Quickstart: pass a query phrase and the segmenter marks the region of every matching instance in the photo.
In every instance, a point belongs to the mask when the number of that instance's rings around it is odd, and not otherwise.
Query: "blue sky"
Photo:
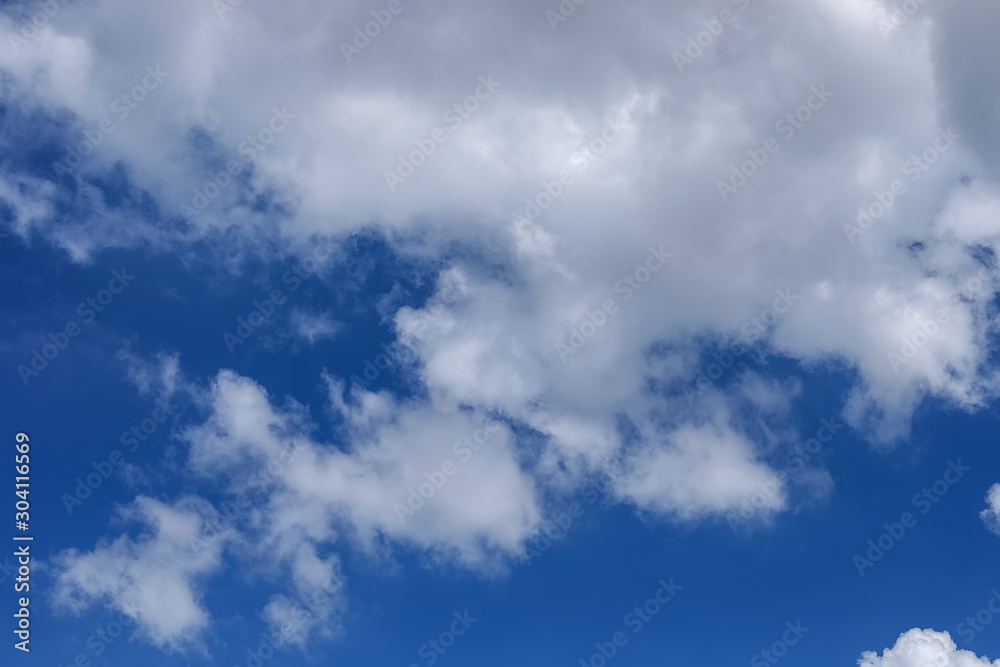
[[[20,431],[30,435],[31,652],[6,647],[12,665],[585,665],[722,664],[888,667],[1000,665],[1000,478],[997,449],[998,161],[995,42],[986,31],[999,10],[978,0],[959,7],[871,2],[562,3],[298,3],[287,7],[186,2],[144,10],[115,0],[3,4],[0,76],[0,412],[9,448]],[[4,609],[17,610],[12,557],[0,557]]]
[[[582,509],[552,545],[534,538],[526,544],[539,554],[494,573],[476,574],[428,562],[426,554],[403,548],[381,563],[347,552],[341,557],[351,593],[342,638],[310,646],[305,655],[318,664],[427,664],[417,651],[449,626],[453,613],[467,610],[478,620],[439,662],[574,664],[623,628],[624,614],[654,595],[661,579],[673,579],[682,592],[614,657],[621,664],[647,665],[665,655],[720,664],[747,661],[781,637],[787,620],[810,629],[784,660],[789,664],[852,664],[860,652],[911,626],[951,630],[984,606],[999,583],[993,573],[997,538],[984,529],[978,515],[995,474],[995,412],[958,416],[931,401],[916,420],[911,445],[878,454],[845,427],[813,457],[835,480],[836,492],[776,519],[774,526],[735,530],[722,518],[680,526],[609,503],[600,483],[552,503],[552,517],[564,520],[575,501]],[[217,288],[206,291],[188,269],[148,253],[109,253],[108,261],[81,268],[45,248],[28,248],[15,239],[1,247],[11,299],[5,301],[5,339],[21,343],[5,351],[8,369],[3,388],[9,428],[29,430],[36,453],[34,501],[41,524],[35,532],[44,559],[70,548],[88,548],[111,528],[116,505],[129,503],[140,490],[165,499],[201,486],[172,472],[170,460],[183,455],[174,436],[186,423],[197,420],[197,406],[178,400],[178,413],[126,458],[151,479],[136,487],[119,470],[69,515],[61,497],[120,445],[119,435],[152,414],[156,402],[137,393],[120,350],[145,358],[167,347],[181,351],[185,371],[210,373],[213,365],[253,375],[275,395],[289,396],[308,406],[320,432],[333,433],[317,372],[323,368],[348,378],[391,337],[357,306],[332,309],[344,323],[344,334],[315,346],[286,344],[278,354],[261,346],[290,326],[288,318],[277,318],[261,327],[242,351],[231,356],[220,338],[203,332],[224,330],[262,291],[252,282],[216,276]],[[51,601],[52,573],[42,569],[32,657],[41,664],[69,664],[79,651],[98,664],[243,664],[239,654],[258,647],[265,628],[253,612],[274,585],[233,571],[204,584],[203,595],[218,619],[204,639],[211,656],[166,654],[130,638],[134,628],[96,655],[106,642],[95,632],[118,617],[100,604],[79,617],[66,616]],[[75,317],[75,304],[107,283],[108,267],[123,267],[137,275],[134,283],[26,388],[15,370],[48,335]],[[850,385],[842,373],[809,375],[793,414],[804,436],[818,428]],[[919,516],[917,526],[861,577],[852,559],[906,510]],[[408,268],[370,239],[348,261],[360,264],[377,257],[378,266],[356,293],[378,292]],[[957,459],[972,468],[924,516],[911,498],[940,478]],[[351,302],[351,292],[326,296],[323,280],[313,276],[300,288],[302,303]],[[996,655],[1000,641],[988,628],[960,648]],[[404,394],[411,390],[396,373],[387,372],[373,383]],[[304,656],[280,651],[270,664],[293,664]],[[763,364],[761,373],[786,374],[785,363]]]

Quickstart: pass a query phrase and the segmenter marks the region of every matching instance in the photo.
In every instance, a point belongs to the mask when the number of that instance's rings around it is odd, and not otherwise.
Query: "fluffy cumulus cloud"
[[[262,614],[273,632],[280,635],[286,643],[303,648],[310,638],[315,635],[331,638],[340,633],[340,614],[344,606],[343,583],[339,573],[339,558],[334,554],[325,559],[321,558],[313,544],[306,542],[300,544],[290,559],[292,578],[292,595],[281,593],[274,594],[264,608]]]
[[[100,543],[90,552],[70,550],[60,554],[55,563],[57,603],[70,612],[80,613],[95,603],[103,603],[131,618],[136,624],[139,634],[156,646],[170,650],[184,650],[198,644],[199,633],[209,626],[210,617],[202,602],[201,583],[220,569],[223,547],[235,536],[228,530],[211,530],[219,524],[214,509],[205,501],[195,498],[183,498],[173,504],[166,504],[148,497],[139,497],[121,512],[123,520],[137,522],[143,529],[138,538],[122,535],[113,541]]]
[[[865,652],[858,662],[859,667],[1000,667],[1000,659],[991,662],[987,657],[980,657],[971,651],[958,649],[948,632],[939,632],[929,629],[914,628],[901,635],[892,648],[885,648],[881,656],[873,651]]]
[[[50,149],[30,164],[0,164],[0,190],[14,232],[55,243],[80,262],[109,247],[183,248],[195,241],[241,241],[249,253],[276,242],[283,251],[306,252],[317,237],[338,239],[361,229],[377,229],[401,257],[441,263],[427,303],[395,307],[386,319],[411,360],[420,400],[346,387],[330,377],[331,403],[342,424],[337,443],[315,439],[304,407],[278,401],[253,379],[222,371],[209,392],[207,420],[188,432],[193,470],[267,501],[252,527],[264,544],[281,545],[288,530],[313,550],[278,554],[304,571],[267,608],[272,620],[295,619],[305,637],[311,626],[296,586],[337,571],[328,545],[346,542],[375,551],[398,541],[471,565],[516,557],[544,514],[546,498],[600,477],[614,497],[643,511],[685,521],[737,511],[757,489],[769,489],[760,516],[784,509],[788,491],[770,455],[797,439],[754,431],[748,412],[784,429],[795,392],[779,386],[754,398],[732,365],[738,348],[759,359],[786,358],[804,369],[838,369],[854,379],[839,417],[878,446],[905,440],[915,408],[929,396],[961,410],[975,410],[998,392],[991,352],[996,330],[998,173],[996,108],[981,91],[1000,47],[987,30],[1000,16],[995,2],[929,3],[896,28],[887,3],[865,0],[586,3],[561,22],[530,0],[404,2],[385,26],[373,28],[370,2],[243,3],[224,12],[201,0],[142,7],[120,0],[67,4],[27,38],[16,8],[0,15],[0,33],[23,35],[0,55],[9,142],[22,130]],[[334,333],[328,321],[300,315],[294,331],[311,342]],[[723,7],[734,14],[707,48],[690,46]],[[98,185],[111,172],[127,183],[128,196],[111,202]],[[457,468],[438,489],[434,481],[447,460]],[[251,472],[274,461],[277,473],[262,477]]]
[[[641,507],[669,513],[676,512],[685,518],[723,512],[739,505],[759,493],[765,500],[756,505],[759,509],[776,510],[784,507],[780,481],[768,467],[754,460],[753,447],[744,437],[726,428],[684,426],[674,432],[667,446],[643,450],[628,462],[635,471],[622,476],[618,488],[620,495]]]
[[[764,315],[760,345],[809,365],[835,363],[857,371],[844,415],[880,443],[903,439],[915,406],[928,394],[972,410],[996,392],[997,380],[987,362],[994,317],[997,188],[992,153],[995,125],[959,66],[992,60],[993,40],[960,38],[968,24],[986,25],[998,9],[983,1],[961,7],[923,5],[914,19],[887,31],[888,8],[876,2],[734,2],[735,20],[689,63],[675,57],[717,12],[696,2],[588,4],[555,25],[534,2],[408,4],[374,37],[362,37],[371,12],[367,3],[299,3],[294,11],[244,4],[223,13],[193,0],[143,12],[119,0],[62,6],[38,33],[0,54],[7,99],[25,116],[70,120],[40,125],[74,165],[72,169],[5,166],[7,190],[30,176],[38,186],[17,189],[18,231],[46,235],[81,260],[102,247],[147,243],[163,248],[237,227],[248,237],[271,232],[293,246],[316,234],[338,236],[373,224],[390,235],[403,255],[465,244],[475,261],[454,260],[442,277],[462,281],[462,292],[420,333],[407,329],[414,311],[399,311],[395,326],[420,350],[422,379],[437,399],[515,411],[532,423],[567,424],[584,419],[571,407],[586,402],[596,430],[607,430],[616,405],[640,393],[650,345],[704,336],[727,342],[741,337],[745,324]],[[132,187],[157,203],[160,219],[110,207],[92,184],[110,169],[124,169]],[[690,363],[665,370],[667,383],[689,381],[697,370]],[[73,223],[44,211],[50,201],[77,207]],[[20,14],[5,13],[3,31],[20,31]],[[323,330],[301,320],[298,328],[310,341]],[[549,415],[524,415],[539,402],[552,406]],[[503,279],[482,265],[504,265]]]
[[[331,542],[342,535],[364,549],[376,549],[384,539],[407,542],[472,565],[484,563],[490,554],[519,555],[524,540],[536,529],[541,516],[534,479],[524,470],[509,427],[485,414],[463,410],[441,415],[419,403],[398,405],[391,395],[355,389],[345,396],[343,385],[331,379],[331,405],[343,420],[343,440],[352,443],[348,448],[312,440],[301,406],[275,407],[262,386],[231,372],[222,372],[212,387],[210,420],[186,433],[192,445],[191,464],[196,473],[236,479],[239,486],[247,483],[239,470],[263,469],[265,479],[248,482],[267,492],[262,549],[283,551],[291,544]],[[294,561],[300,554],[287,555]]]

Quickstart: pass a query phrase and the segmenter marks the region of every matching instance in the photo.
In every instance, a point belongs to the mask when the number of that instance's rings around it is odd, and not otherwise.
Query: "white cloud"
[[[886,648],[880,657],[875,651],[866,651],[858,662],[859,667],[1000,667],[1000,659],[991,662],[987,657],[979,657],[969,650],[959,650],[948,632],[939,632],[929,629],[914,628],[902,634],[892,648]]]
[[[265,547],[281,552],[301,540],[329,543],[342,533],[356,539],[361,548],[371,548],[384,539],[407,542],[470,565],[487,565],[491,555],[516,555],[541,520],[533,480],[520,467],[511,434],[504,426],[490,433],[485,445],[465,445],[462,438],[475,436],[487,420],[486,415],[458,412],[438,413],[420,404],[398,404],[388,395],[355,389],[345,402],[340,384],[331,386],[333,405],[346,418],[348,449],[311,440],[307,422],[296,405],[276,410],[260,385],[230,372],[223,372],[212,387],[211,418],[203,425],[188,431],[185,437],[192,443],[191,466],[201,475],[226,475],[251,469],[250,462],[262,467],[270,460],[282,461],[282,451],[294,451],[294,457],[264,483],[270,494],[262,522],[266,532]],[[443,468],[450,460],[456,470],[417,511],[401,514],[396,505],[406,506],[412,492]]]
[[[122,518],[137,522],[146,529],[136,539],[123,535],[113,541],[100,543],[92,551],[84,552],[72,549],[59,554],[55,561],[57,604],[74,613],[80,613],[96,603],[103,603],[130,616],[138,625],[138,634],[160,648],[183,651],[200,645],[199,634],[209,626],[210,616],[202,602],[201,583],[220,569],[222,549],[234,536],[230,531],[214,532],[209,527],[217,523],[215,512],[204,500],[184,497],[171,506],[147,497],[139,497],[122,511]]]
[[[50,200],[55,190],[54,185],[42,179],[18,175],[13,175],[0,179],[0,201],[12,208],[14,229],[18,233],[23,237],[28,237],[33,226],[42,222],[52,215]]]
[[[167,406],[177,391],[185,387],[185,383],[180,372],[180,362],[179,355],[175,353],[158,352],[152,359],[145,359],[125,348],[118,353],[117,358],[125,365],[128,379],[139,391],[143,395],[153,395],[160,406]]]
[[[19,52],[0,48],[4,98],[15,100],[11,112],[74,118],[67,134],[44,139],[73,145],[111,113],[111,101],[134,88],[148,65],[162,65],[168,78],[83,160],[71,187],[4,163],[0,196],[13,202],[19,234],[45,237],[81,262],[105,248],[142,245],[187,250],[194,239],[307,252],[315,235],[341,238],[373,226],[406,258],[450,258],[428,303],[389,314],[399,339],[415,352],[419,402],[333,385],[331,404],[347,424],[337,443],[315,439],[306,408],[289,400],[279,406],[251,379],[223,370],[207,398],[208,419],[188,431],[193,472],[230,481],[234,493],[256,484],[266,492],[258,543],[275,547],[291,531],[334,571],[330,546],[345,537],[372,551],[400,541],[471,566],[515,557],[539,525],[545,492],[605,476],[620,500],[681,521],[733,511],[762,485],[778,484],[761,513],[783,510],[788,493],[766,461],[777,443],[748,429],[740,413],[760,409],[769,428],[784,421],[791,391],[762,392],[726,376],[689,406],[683,395],[701,372],[700,345],[739,341],[754,318],[768,322],[755,354],[787,358],[807,370],[834,367],[856,377],[842,412],[863,437],[883,446],[906,440],[914,412],[927,396],[971,412],[997,396],[1000,378],[989,364],[989,337],[996,332],[998,167],[994,102],[982,82],[995,81],[1000,42],[965,37],[994,24],[999,10],[985,3],[924,6],[921,17],[885,39],[876,24],[886,8],[868,0],[757,1],[697,62],[678,73],[671,57],[711,14],[695,3],[585,3],[554,33],[536,3],[519,0],[415,4],[349,64],[339,46],[370,18],[367,2],[244,3],[222,21],[203,0],[142,7],[122,0],[69,4]],[[490,74],[501,84],[402,185],[389,193],[384,176]],[[286,107],[294,117],[205,210],[183,225],[176,218],[228,158],[244,161],[238,145]],[[394,507],[454,454],[453,444],[499,415],[505,426],[412,516],[401,522]],[[166,213],[153,221],[109,204],[92,180],[118,167]],[[781,146],[735,194],[722,201],[716,185],[771,136]],[[267,618],[314,632],[293,578],[267,608]],[[908,188],[853,244],[843,229],[897,180]],[[817,85],[834,94],[809,120],[786,137],[775,123],[798,108]],[[954,128],[956,142],[913,181],[907,170],[945,128]],[[292,325],[310,343],[335,333],[332,320],[301,314]],[[556,348],[590,320],[595,332],[563,362]],[[274,476],[250,481],[252,472],[293,450],[297,455]],[[597,157],[606,123],[614,118],[622,129]],[[543,446],[526,448],[509,425],[532,431]],[[653,273],[646,261],[661,246],[673,256]],[[127,541],[115,548],[128,555],[144,546]],[[282,550],[281,563],[312,558]],[[622,422],[634,427],[636,442],[622,435]],[[0,34],[17,29],[3,14]],[[75,215],[52,214],[69,201]],[[262,214],[259,194],[274,206]],[[775,292],[796,295],[779,305]],[[510,217],[527,209],[532,221]]]
[[[980,516],[988,529],[1000,536],[1000,484],[995,484],[991,486],[986,495],[987,508],[981,511]]]
[[[191,140],[193,128],[206,130],[220,156],[243,160],[238,144],[267,125],[275,107],[297,116],[252,162],[253,171],[184,227],[159,224],[110,210],[85,181],[73,200],[86,210],[69,222],[24,214],[18,228],[39,230],[80,259],[103,247],[145,243],[168,247],[237,227],[248,244],[264,234],[305,252],[312,234],[342,236],[372,225],[388,234],[402,255],[434,256],[461,243],[475,259],[454,261],[453,272],[467,282],[466,298],[449,304],[423,332],[405,332],[414,311],[403,309],[394,319],[405,337],[420,349],[424,382],[437,399],[507,411],[530,423],[530,405],[556,405],[550,422],[581,421],[573,407],[584,393],[590,421],[610,425],[615,401],[592,395],[633,396],[642,391],[644,351],[657,342],[684,347],[697,335],[731,340],[786,287],[802,299],[775,323],[763,341],[774,351],[811,366],[833,362],[858,373],[844,415],[873,442],[892,443],[907,438],[911,414],[928,394],[970,411],[997,394],[998,379],[984,364],[995,315],[988,303],[996,290],[995,264],[978,290],[965,287],[982,267],[970,249],[996,249],[999,233],[988,222],[1000,199],[986,146],[996,143],[980,87],[968,85],[957,67],[996,60],[995,40],[965,41],[962,31],[987,23],[992,7],[923,7],[921,17],[885,39],[876,23],[885,10],[872,2],[755,3],[684,73],[663,65],[705,18],[695,6],[630,2],[582,7],[555,33],[534,4],[491,1],[471,5],[453,0],[406,10],[406,31],[389,27],[348,64],[339,45],[370,17],[365,3],[304,3],[291,12],[245,3],[223,20],[197,0],[183,0],[165,11],[140,12],[121,0],[66,6],[21,52],[3,51],[0,63],[22,108],[75,113],[74,142],[109,113],[111,100],[133,89],[149,65],[160,64],[170,75],[85,160],[78,173],[96,176],[117,163],[172,216],[214,173]],[[554,345],[609,297],[621,308],[565,366]],[[769,136],[779,138],[780,150],[725,203],[715,185]],[[392,194],[383,175],[437,126],[448,127],[447,140]],[[629,303],[614,287],[662,242],[675,255]],[[843,229],[898,177],[908,190],[852,245]],[[890,360],[946,302],[953,289],[961,293],[941,331],[896,368]],[[456,128],[444,114],[491,74],[502,84]],[[906,173],[907,160],[931,147],[942,127],[960,136],[915,182]],[[775,123],[806,101],[815,86],[824,86],[833,96],[790,136]],[[548,190],[555,198],[532,223],[509,217]],[[288,214],[260,214],[245,203],[264,192]],[[605,122],[622,118],[620,133],[596,156]],[[538,59],[572,64],[571,75],[536,65]],[[303,322],[300,331],[310,341],[331,331]],[[483,259],[504,267],[505,280],[481,270]],[[572,175],[573,183],[557,184],[561,169]]]
[[[293,589],[293,598],[281,593],[273,595],[263,610],[263,616],[270,626],[273,633],[280,634],[288,644],[303,647],[314,633],[329,638],[341,634],[340,615],[345,605],[343,583],[340,573],[339,559],[335,554],[323,560],[318,554],[315,545],[303,541],[290,558]]]
[[[702,427],[684,426],[673,432],[665,446],[645,449],[627,461],[628,472],[615,479],[617,493],[640,508],[653,510],[687,519],[730,511],[758,493],[766,500],[755,509],[763,513],[781,510],[786,505],[782,481],[767,466],[756,461],[752,444],[729,428],[707,425]]]
[[[342,324],[337,321],[327,314],[323,313],[312,313],[298,309],[292,312],[292,327],[295,334],[313,344],[320,340],[333,338],[342,330]]]

